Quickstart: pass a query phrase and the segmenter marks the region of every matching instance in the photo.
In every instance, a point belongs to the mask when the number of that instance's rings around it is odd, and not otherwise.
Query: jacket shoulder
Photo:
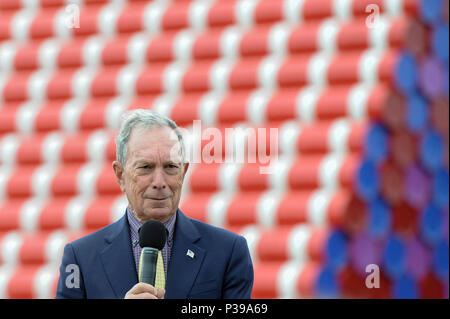
[[[109,239],[122,230],[122,228],[126,222],[125,216],[114,222],[104,227],[89,234],[79,238],[75,240],[70,243],[75,249],[87,249],[97,247],[104,244],[106,239],[107,240]]]
[[[225,242],[223,241],[232,243],[236,240],[240,238],[245,238],[240,235],[223,228],[218,227],[201,221],[195,219],[189,218],[192,223],[207,240],[212,240],[217,241],[218,239],[221,243]]]

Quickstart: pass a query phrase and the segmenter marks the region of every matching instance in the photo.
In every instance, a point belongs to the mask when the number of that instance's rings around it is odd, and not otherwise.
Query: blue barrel
[[[348,260],[348,252],[347,248],[348,244],[348,239],[346,234],[340,230],[334,230],[330,236],[325,247],[326,261],[330,268],[337,269],[341,268],[347,264]]]
[[[429,114],[428,103],[420,94],[413,93],[408,96],[407,110],[406,115],[406,122],[408,130],[414,133],[420,132],[426,129],[426,126],[428,122]]]
[[[440,25],[433,29],[431,40],[431,45],[434,55],[438,57],[441,60],[448,65],[449,59],[449,30],[448,25]]]
[[[378,239],[385,238],[389,234],[391,227],[392,220],[391,209],[382,198],[378,198],[369,205],[368,210],[368,232],[370,236],[374,239]]]
[[[423,165],[429,172],[433,173],[437,171],[441,166],[443,158],[443,150],[444,148],[442,139],[439,133],[433,130],[429,130],[422,138],[420,144],[419,149],[420,147],[419,154],[420,158]]]
[[[443,210],[442,214],[443,216],[443,239],[448,242],[449,242],[449,208],[448,206],[444,209]]]
[[[449,278],[449,244],[445,240],[441,240],[436,246],[433,253],[433,268],[434,272],[437,276],[442,282],[448,282]]]
[[[438,208],[434,205],[430,203],[422,213],[420,224],[421,237],[428,245],[434,246],[441,240],[443,233],[443,217],[441,213]]]
[[[413,56],[409,53],[403,53],[400,58],[395,69],[395,75],[394,79],[397,89],[406,95],[414,92],[417,82],[417,68],[415,60]]]
[[[433,181],[433,201],[436,206],[443,209],[449,205],[449,174],[448,170],[441,168],[434,174]]]
[[[422,0],[420,4],[419,11],[420,9],[420,17],[423,22],[429,25],[431,25],[439,23],[442,21],[442,11],[444,7],[442,1],[443,0]]]
[[[366,157],[376,163],[383,162],[381,161],[385,160],[389,153],[389,138],[388,133],[386,129],[383,125],[379,124],[374,124],[370,129],[367,136],[365,146],[365,153]]]
[[[384,269],[389,277],[393,280],[398,279],[404,272],[406,264],[406,257],[405,246],[403,242],[396,236],[392,235],[387,242],[384,251],[383,257],[384,265]]]
[[[316,293],[319,298],[337,298],[339,295],[339,291],[340,291],[337,279],[334,270],[330,267],[325,267],[320,273],[317,279],[316,286]]]
[[[417,284],[414,279],[407,275],[402,275],[399,279],[394,282],[392,289],[392,297],[398,299],[415,299],[419,298],[419,290],[417,286]]]
[[[369,202],[375,199],[378,193],[379,187],[379,179],[377,170],[375,165],[373,161],[368,160],[364,160],[359,168],[357,173],[355,187],[356,185],[356,190],[358,194],[364,201]]]

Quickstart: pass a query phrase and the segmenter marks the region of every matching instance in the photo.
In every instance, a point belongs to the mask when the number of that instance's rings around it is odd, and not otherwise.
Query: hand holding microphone
[[[135,284],[127,293],[126,292],[125,299],[162,299],[166,291],[162,288],[157,289],[152,285],[142,282]]]
[[[167,235],[165,226],[161,222],[154,220],[146,221],[139,230],[139,244],[142,248],[142,250],[139,265],[139,283],[129,290],[125,296],[125,299],[162,299],[165,293],[165,288],[155,288],[155,281],[157,269],[158,253],[164,246],[166,241]]]

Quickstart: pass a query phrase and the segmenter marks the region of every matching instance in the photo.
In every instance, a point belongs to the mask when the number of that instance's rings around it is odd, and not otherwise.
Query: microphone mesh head
[[[167,236],[166,229],[163,223],[159,221],[153,220],[149,220],[143,224],[139,230],[139,244],[142,248],[145,247],[151,247],[160,250],[164,247],[166,240]]]

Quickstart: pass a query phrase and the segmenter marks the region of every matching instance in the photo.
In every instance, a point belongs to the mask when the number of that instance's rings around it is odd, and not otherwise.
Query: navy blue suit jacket
[[[172,249],[167,276],[165,298],[191,299],[198,298],[250,298],[253,284],[253,266],[245,238],[230,232],[190,218],[178,210],[177,215]],[[65,246],[60,271],[60,275],[57,287],[56,298],[122,298],[138,281],[132,249],[128,222],[125,214],[121,219],[91,234],[81,238]],[[74,280],[76,265],[79,272],[79,281]],[[189,249],[194,253],[194,259],[186,254]]]

